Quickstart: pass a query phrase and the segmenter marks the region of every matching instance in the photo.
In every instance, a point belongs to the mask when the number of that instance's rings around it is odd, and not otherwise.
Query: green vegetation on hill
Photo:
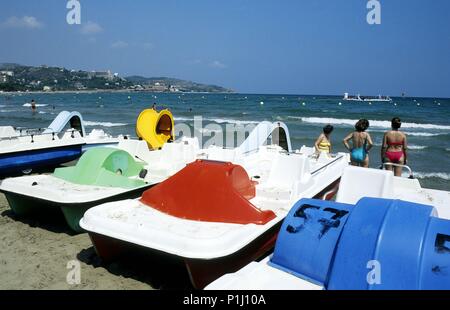
[[[38,67],[28,66],[10,63],[0,64],[0,91],[71,91],[94,90],[130,90],[164,92],[232,92],[232,90],[214,85],[206,85],[183,80],[164,77],[150,78],[135,76],[124,78],[110,72],[92,72],[77,70],[70,70],[60,67],[54,67],[42,66]]]
[[[130,76],[125,78],[136,85],[138,84],[145,87],[146,86],[154,89],[158,89],[158,85],[162,87],[166,86],[168,90],[173,89],[185,92],[213,92],[228,93],[233,92],[233,90],[222,87],[215,85],[207,85],[179,79],[164,77],[154,77],[148,78],[140,76]]]
[[[46,90],[53,91],[76,90],[114,89],[123,89],[131,86],[131,83],[119,77],[107,72],[103,73],[69,70],[61,67],[50,67],[44,66],[36,67],[13,64],[1,64],[0,71],[12,71],[14,76],[6,76],[6,81],[2,81],[0,72],[0,90],[11,91],[35,91]]]

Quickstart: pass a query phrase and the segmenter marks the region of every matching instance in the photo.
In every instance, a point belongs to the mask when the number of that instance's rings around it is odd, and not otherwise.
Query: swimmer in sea
[[[36,105],[36,104],[34,99],[32,99],[31,102],[31,106],[32,112],[36,112],[36,108],[37,110]]]
[[[369,150],[373,147],[373,143],[370,134],[365,131],[369,128],[369,121],[365,119],[361,119],[356,123],[355,127],[355,131],[347,136],[343,141],[345,146],[351,153],[351,164],[354,166],[358,166],[368,168],[369,166]],[[352,141],[353,147],[351,148],[349,144],[350,139]]]

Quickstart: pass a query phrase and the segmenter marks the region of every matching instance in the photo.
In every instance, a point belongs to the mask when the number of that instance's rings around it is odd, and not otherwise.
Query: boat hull
[[[235,272],[251,262],[263,257],[267,253],[273,250],[282,221],[265,232],[246,246],[238,251],[228,256],[205,260],[203,259],[193,259],[185,257],[178,257],[184,264],[189,275],[192,286],[197,289],[201,289],[216,279],[227,273]],[[154,249],[144,248],[135,244],[89,231],[88,232],[91,240],[98,256],[106,263],[119,259],[123,255],[129,255],[133,251],[147,251],[150,255],[156,251]],[[324,197],[330,199],[334,196],[329,193],[337,190],[340,180],[340,178],[313,197],[321,199]]]
[[[82,203],[60,203],[56,202],[23,195],[6,191],[3,191],[12,211],[17,215],[23,217],[27,217],[48,212],[62,212],[68,226],[76,233],[81,233],[85,231],[78,225],[80,220],[88,209],[101,204],[126,199],[133,199],[141,196],[143,192],[151,187],[153,185],[148,185],[109,197]]]
[[[247,246],[232,255],[211,260],[207,260],[191,259],[185,258],[184,262],[188,271],[192,285],[198,289],[203,289],[204,287],[218,278],[229,272],[235,272],[251,262],[265,256],[269,252],[274,248],[278,234],[282,222],[279,223],[266,232]]]
[[[34,170],[36,169],[41,170],[54,168],[62,164],[78,159],[82,153],[82,144],[73,145],[35,150],[14,152],[12,153],[0,154],[0,178],[5,178],[11,176],[22,175],[25,170]]]

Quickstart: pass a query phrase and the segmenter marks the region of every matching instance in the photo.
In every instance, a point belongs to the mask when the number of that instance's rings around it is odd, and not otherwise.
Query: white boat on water
[[[388,96],[383,96],[379,95],[378,97],[363,97],[359,94],[355,96],[351,96],[347,93],[345,93],[343,99],[343,100],[348,101],[370,102],[392,102],[393,100]]]
[[[450,289],[450,237],[450,192],[422,188],[418,180],[396,177],[389,171],[348,167],[343,174],[336,201],[332,203],[309,200],[301,201],[295,205],[282,228],[273,254],[258,262],[253,262],[236,272],[225,275],[205,288],[211,290],[301,290],[348,289]]]
[[[170,178],[146,191],[140,199],[116,201],[97,206],[87,211],[80,222],[80,226],[88,232],[98,254],[103,260],[110,261],[124,253],[128,253],[138,249],[145,249],[151,253],[155,251],[179,259],[186,267],[193,285],[197,288],[201,288],[225,273],[235,271],[253,260],[262,256],[273,247],[279,229],[284,218],[294,202],[303,197],[321,197],[329,191],[336,188],[344,168],[348,166],[348,154],[337,154],[331,157],[323,153],[318,159],[313,148],[306,147],[294,152],[289,152],[276,145],[263,145],[245,152],[245,156],[238,154],[228,154],[229,150],[215,149],[216,156],[198,160],[190,164]]]
[[[6,126],[0,127],[0,178],[23,173],[30,173],[32,170],[46,168],[50,169],[64,163],[72,161],[80,157],[83,152],[92,147],[117,145],[119,138],[113,138],[101,130],[95,129],[89,134],[85,131],[82,116],[77,112],[72,112],[62,111],[47,128],[30,129],[24,128],[15,128],[11,126]]]

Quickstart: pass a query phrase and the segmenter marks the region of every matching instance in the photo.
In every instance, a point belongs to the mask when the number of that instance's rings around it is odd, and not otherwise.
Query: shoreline
[[[23,95],[32,94],[46,94],[50,95],[55,94],[84,94],[107,93],[147,93],[170,94],[238,94],[233,92],[161,92],[146,90],[140,90],[136,91],[136,90],[121,89],[119,90],[82,90],[78,91],[72,90],[50,91],[29,91],[21,92],[23,91],[5,92],[0,92],[0,95],[15,95],[19,94]]]
[[[0,96],[3,95],[29,95],[27,94],[36,95],[71,94],[86,94],[109,93],[139,93],[162,94],[199,94],[222,95],[247,95],[252,96],[256,95],[265,96],[272,96],[309,97],[342,97],[342,95],[332,95],[324,94],[326,95],[308,94],[292,94],[274,93],[270,94],[262,93],[233,92],[165,92],[161,92],[149,90],[115,89],[97,89],[95,90],[69,90],[45,91],[41,90],[20,92],[19,91],[7,92],[0,92]],[[409,96],[404,97],[398,96],[389,96],[393,99],[423,99],[446,100],[450,100],[450,98],[442,97],[429,97],[417,96],[419,97]],[[380,103],[386,103],[385,101]]]
[[[35,94],[46,94],[50,95],[55,94],[84,94],[107,93],[143,93],[166,94],[210,94],[239,95],[250,95],[273,96],[288,96],[311,97],[340,97],[343,101],[342,95],[336,94],[294,94],[272,93],[259,93],[237,92],[169,92],[163,92],[147,90],[139,90],[125,89],[111,90],[100,89],[96,90],[71,90],[49,91],[0,91],[0,95],[15,95],[22,94],[20,95]],[[398,96],[389,96],[393,99],[424,99],[445,100],[449,100],[450,98],[443,97],[405,96],[406,97]]]

